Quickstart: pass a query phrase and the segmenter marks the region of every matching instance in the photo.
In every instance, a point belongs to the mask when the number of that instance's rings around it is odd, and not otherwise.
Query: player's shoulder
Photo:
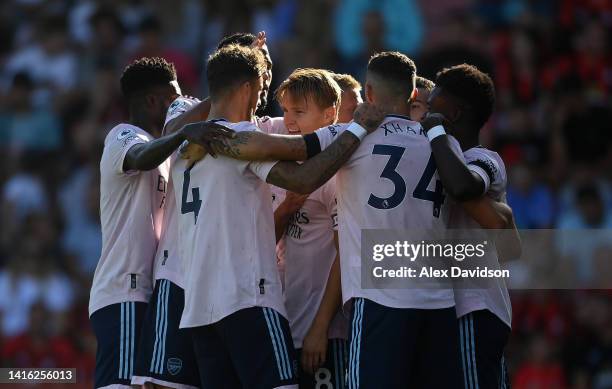
[[[256,116],[254,121],[257,127],[263,132],[270,134],[288,134],[288,131],[285,125],[283,117],[279,117],[261,116],[263,117]]]
[[[220,123],[219,124],[231,129],[237,132],[250,131],[259,131],[257,124],[250,121],[230,122],[224,119],[215,119],[210,122]]]
[[[341,134],[347,129],[350,124],[351,123],[336,123],[338,124],[334,124],[323,127],[316,131],[323,135],[327,135],[328,137],[335,138]]]
[[[136,137],[141,137],[148,141],[148,140],[153,139],[151,135],[140,127],[126,123],[120,123],[111,129],[108,133],[105,140],[105,146],[106,146],[112,143],[123,143],[127,144]]]
[[[167,112],[167,116],[171,116],[188,110],[200,102],[200,100],[194,98],[182,96],[178,96],[170,105]]]
[[[503,161],[501,157],[498,153],[494,151],[481,146],[477,146],[464,151],[464,155],[467,162],[473,161],[480,160],[486,163],[486,161],[492,164],[498,165],[503,168]]]
[[[499,154],[494,151],[481,146],[477,146],[469,149],[464,152],[465,160],[468,165],[475,165],[485,170],[491,178],[492,182],[498,182],[502,183],[506,181],[506,172],[503,160]]]

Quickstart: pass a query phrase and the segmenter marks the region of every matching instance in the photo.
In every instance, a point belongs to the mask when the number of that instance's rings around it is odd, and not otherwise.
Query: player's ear
[[[418,98],[419,91],[418,93],[418,88],[414,88],[411,93],[409,99],[408,103],[410,104],[411,103],[416,100],[417,96]]]
[[[373,89],[371,84],[367,82],[366,81],[365,90],[366,101],[370,103],[373,103],[374,95]]]
[[[324,109],[323,113],[325,121],[326,122],[335,122],[337,119],[338,107],[334,105],[325,109]]]
[[[462,112],[460,108],[458,107],[454,107],[451,111],[450,109],[450,114],[448,118],[450,122],[454,123],[460,120],[462,116]]]
[[[156,95],[152,93],[147,93],[144,95],[145,105],[148,107],[154,107],[158,103],[158,99]]]

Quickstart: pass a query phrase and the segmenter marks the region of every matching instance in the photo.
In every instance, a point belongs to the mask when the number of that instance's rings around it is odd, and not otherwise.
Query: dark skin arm
[[[225,137],[232,137],[236,135],[233,131],[214,123],[201,122],[198,126],[184,127],[181,130],[159,138],[152,141],[135,145],[129,149],[125,157],[123,167],[124,171],[137,170],[142,171],[146,171],[154,169],[166,160],[181,144],[185,140],[192,140],[197,139],[201,142],[208,142]]]
[[[500,262],[506,262],[512,260],[519,259],[522,254],[522,245],[521,238],[514,220],[512,209],[507,204],[500,202],[495,202],[494,206],[500,213],[504,214],[508,222],[504,230],[501,232],[496,241],[496,245]]]
[[[438,173],[446,191],[450,196],[459,201],[465,201],[475,199],[483,195],[485,187],[483,180],[479,175],[469,170],[463,160],[462,156],[457,154],[451,147],[448,136],[444,135],[435,138],[430,144],[435,161],[438,168]],[[445,125],[445,119],[441,114],[431,113],[421,123],[425,131],[429,131],[432,128],[438,125]]]
[[[499,257],[502,262],[520,257],[522,251],[520,237],[514,223],[512,210],[505,204],[483,197],[485,186],[483,179],[477,174],[469,170],[461,157],[451,148],[449,138],[443,135],[437,137],[430,143],[440,177],[447,192],[454,198],[460,201],[463,208],[468,214],[484,228],[488,229],[503,230],[496,242]],[[444,125],[446,121],[443,115],[431,113],[421,123],[426,131],[438,125]]]

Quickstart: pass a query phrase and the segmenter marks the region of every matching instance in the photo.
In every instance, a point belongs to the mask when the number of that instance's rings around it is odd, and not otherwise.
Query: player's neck
[[[129,123],[142,129],[146,131],[155,137],[161,136],[162,128],[149,117],[147,115],[141,114],[137,112],[130,112],[129,119]]]
[[[461,147],[463,151],[470,149],[479,145],[479,137],[478,132],[473,131],[472,129],[466,128],[460,126],[455,128],[453,134],[459,142]]]
[[[211,101],[211,109],[208,118],[209,120],[216,119],[224,119],[230,122],[250,121],[254,112],[248,107],[241,107],[241,104],[231,99],[221,99],[220,101]]]
[[[405,116],[410,118],[410,107],[408,104],[401,102],[388,102],[379,105],[381,109],[385,111],[388,114]]]

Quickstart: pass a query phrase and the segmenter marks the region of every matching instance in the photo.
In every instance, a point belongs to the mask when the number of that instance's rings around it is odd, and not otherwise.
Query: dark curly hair
[[[129,99],[138,94],[146,93],[151,88],[156,86],[167,85],[172,81],[177,80],[176,72],[174,64],[167,62],[165,59],[157,57],[144,57],[130,63],[124,70],[120,79],[121,89],[124,96]]]
[[[466,63],[443,69],[437,73],[436,80],[436,86],[440,87],[446,92],[458,99],[470,116],[474,125],[480,128],[487,122],[493,111],[495,103],[495,88],[492,80],[488,75],[472,65]]]

